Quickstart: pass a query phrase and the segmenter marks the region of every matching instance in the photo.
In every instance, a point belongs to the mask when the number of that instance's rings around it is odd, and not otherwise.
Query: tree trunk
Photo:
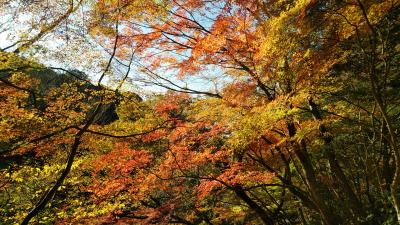
[[[265,210],[249,197],[246,192],[245,192],[241,186],[235,186],[233,189],[236,195],[246,203],[260,218],[266,225],[274,225],[274,223],[273,219],[269,216]]]
[[[294,144],[294,151],[302,166],[304,171],[306,181],[310,189],[310,194],[318,208],[323,220],[325,225],[332,225],[341,224],[340,217],[336,216],[332,209],[330,208],[324,200],[323,192],[328,192],[327,188],[323,188],[323,184],[317,181],[314,169],[311,162],[310,157],[307,151],[306,144],[302,140],[300,144]],[[294,124],[291,122],[287,125],[289,133],[289,136],[292,137],[296,134],[296,129]]]

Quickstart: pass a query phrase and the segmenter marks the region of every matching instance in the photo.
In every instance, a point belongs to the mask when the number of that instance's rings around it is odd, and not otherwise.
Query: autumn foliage
[[[0,224],[47,224],[266,224],[397,224],[400,220],[400,131],[399,2],[395,0],[350,1],[288,0],[150,0],[112,0],[27,2],[19,0],[4,4],[4,18],[15,18],[2,24],[5,33],[14,22],[25,29],[20,20],[31,16],[31,23],[26,25],[31,32],[12,36],[13,43],[0,51],[0,193]],[[57,57],[57,48],[68,50],[68,56]],[[80,70],[61,68],[65,65],[73,65]],[[57,41],[46,45],[46,37]],[[161,92],[151,89],[150,85],[162,88]],[[48,66],[56,61],[60,67]]]

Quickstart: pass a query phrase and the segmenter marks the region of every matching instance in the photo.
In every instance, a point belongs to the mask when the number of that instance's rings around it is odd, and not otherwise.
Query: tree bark
[[[323,220],[324,224],[328,225],[332,225],[341,224],[340,217],[336,215],[333,211],[327,204],[324,199],[323,192],[328,192],[328,190],[324,190],[327,188],[323,188],[323,184],[317,181],[316,175],[309,156],[305,142],[302,140],[300,144],[293,144],[294,148],[295,148],[294,152],[296,156],[299,160],[303,168],[305,176],[306,181],[310,189],[310,193],[313,200],[317,206]],[[287,125],[290,137],[293,137],[296,133],[296,129],[294,123],[290,122]]]
[[[383,98],[379,91],[382,87],[379,86],[376,68],[377,53],[378,35],[377,31],[370,21],[365,7],[361,0],[357,0],[358,5],[361,11],[367,25],[372,34],[369,36],[370,40],[370,54],[366,54],[366,56],[370,61],[366,63],[369,67],[368,76],[369,78],[373,96],[378,106],[378,108],[381,113],[389,134],[389,142],[392,149],[394,153],[395,163],[395,171],[393,179],[390,187],[391,191],[391,195],[394,207],[396,212],[397,217],[397,221],[400,225],[400,195],[399,191],[400,181],[400,151],[398,147],[398,141],[391,121],[387,113]]]
[[[236,195],[246,203],[260,218],[263,222],[264,224],[269,225],[273,225],[275,224],[273,219],[267,214],[267,212],[249,197],[240,185],[233,187],[233,189]]]
[[[102,105],[101,100],[93,114],[88,120],[82,129],[79,130],[75,136],[73,145],[72,143],[70,154],[69,153],[65,169],[64,169],[54,185],[47,191],[45,193],[34,207],[28,214],[24,219],[20,225],[28,225],[30,220],[38,214],[48,203],[52,198],[58,189],[62,184],[69,173],[72,167],[80,142],[82,136],[93,122],[95,117],[99,111]]]
[[[325,146],[325,152],[328,158],[329,165],[336,178],[337,178],[341,185],[341,188],[343,188],[344,194],[348,200],[351,210],[355,215],[357,217],[355,222],[358,223],[359,220],[366,218],[365,212],[362,206],[362,204],[357,197],[350,184],[337,159],[336,154],[332,146],[332,137],[328,133],[327,129],[324,125],[320,125],[320,130]],[[311,112],[315,120],[322,121],[322,116],[319,110],[317,105],[314,103],[312,98],[309,98],[308,101]]]

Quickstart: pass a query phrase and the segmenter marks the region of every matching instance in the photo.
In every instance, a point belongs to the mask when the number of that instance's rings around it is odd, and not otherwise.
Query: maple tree
[[[4,134],[0,140],[0,157],[1,220],[10,223],[103,224],[327,224],[394,224],[400,222],[399,94],[399,2],[395,0],[352,1],[284,0],[261,1],[257,0],[164,0],[144,1],[109,0],[75,1],[70,0],[58,5],[54,2],[21,5],[21,12],[45,14],[45,9],[53,9],[54,16],[32,19],[33,35],[25,35],[0,51],[0,131]],[[103,59],[95,59],[97,71],[93,78],[75,70],[44,66],[26,53],[44,55],[40,41],[47,35],[68,39],[84,40],[105,50]],[[134,71],[144,76],[142,82],[164,88],[169,91],[149,96],[142,96],[122,88]],[[196,79],[209,80],[215,87],[194,85]],[[13,13],[16,5],[4,4],[6,14],[21,18]],[[75,51],[77,41],[68,53],[77,57],[83,50]],[[99,50],[94,48],[82,57],[92,58],[90,52]]]

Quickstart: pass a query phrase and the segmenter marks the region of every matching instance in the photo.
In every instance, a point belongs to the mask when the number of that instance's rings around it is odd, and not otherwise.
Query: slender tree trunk
[[[395,133],[390,119],[387,114],[386,109],[383,98],[380,91],[382,87],[380,87],[378,80],[376,69],[377,52],[378,36],[378,32],[369,20],[367,11],[364,5],[361,0],[357,0],[358,5],[361,11],[366,23],[372,34],[369,36],[370,52],[367,54],[366,52],[367,66],[369,63],[369,69],[368,74],[372,91],[373,96],[378,106],[378,108],[381,113],[389,134],[389,142],[392,149],[394,153],[395,163],[395,171],[393,179],[391,185],[391,195],[393,203],[396,213],[397,217],[397,221],[400,225],[400,195],[399,191],[400,181],[400,151],[398,148],[397,138]]]
[[[335,225],[341,224],[341,220],[339,216],[335,215],[333,211],[327,204],[324,199],[323,192],[328,192],[327,188],[323,188],[323,184],[317,181],[316,175],[309,156],[305,142],[303,141],[299,144],[294,144],[295,154],[299,160],[303,168],[306,180],[310,189],[310,194],[317,206],[325,225]],[[296,134],[296,129],[293,123],[291,121],[288,125],[289,136],[292,137]]]
[[[245,192],[241,186],[235,186],[233,189],[236,195],[246,203],[260,218],[263,222],[264,224],[269,225],[273,225],[275,224],[273,219],[269,216],[265,210],[249,197],[246,192]]]
[[[82,129],[79,130],[75,136],[73,145],[72,143],[70,154],[69,153],[65,169],[64,169],[54,185],[47,191],[45,193],[34,207],[28,214],[24,219],[20,225],[28,225],[30,220],[34,217],[45,207],[55,194],[58,189],[62,184],[69,173],[72,167],[80,142],[82,136],[93,122],[95,117],[99,112],[102,105],[101,100],[92,116],[90,117]]]
[[[47,204],[55,194],[57,190],[62,184],[69,173],[71,169],[80,141],[81,135],[77,134],[68,157],[67,163],[65,168],[61,174],[61,175],[57,180],[55,184],[43,195],[39,201],[35,206],[28,214],[24,219],[21,224],[22,225],[27,225],[31,219],[37,215]],[[79,133],[83,133],[80,130]]]
[[[336,154],[332,146],[332,137],[328,133],[327,128],[323,125],[320,126],[320,131],[324,141],[325,147],[325,153],[327,154],[329,165],[333,173],[340,183],[345,195],[348,200],[351,209],[357,218],[355,222],[358,223],[359,220],[366,218],[365,212],[362,206],[362,204],[357,197],[350,184],[337,159]],[[317,105],[314,103],[312,98],[309,98],[308,101],[311,112],[315,120],[322,121],[322,116],[319,110]]]
[[[310,188],[311,195],[317,205],[325,224],[328,225],[332,225],[341,224],[339,217],[334,214],[334,213],[326,203],[323,196],[322,190],[321,183],[317,181],[314,169],[313,168],[307,151],[303,142],[300,148],[294,151],[299,160],[304,170],[306,180]]]

